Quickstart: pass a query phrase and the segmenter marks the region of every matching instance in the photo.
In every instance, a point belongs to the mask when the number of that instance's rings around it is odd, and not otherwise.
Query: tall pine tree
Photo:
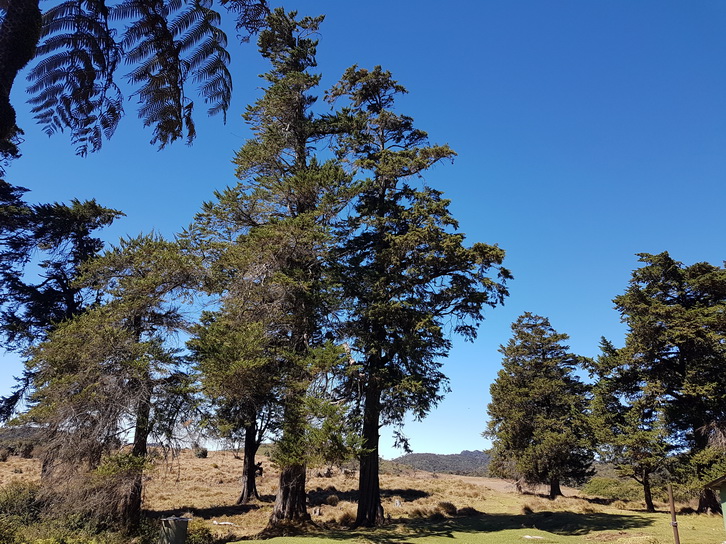
[[[276,460],[281,467],[279,489],[270,523],[307,520],[305,484],[306,463],[311,449],[308,440],[308,394],[318,375],[337,362],[340,352],[332,347],[328,322],[337,302],[325,272],[326,255],[330,245],[330,224],[348,201],[350,178],[336,160],[319,161],[315,156],[316,145],[334,130],[328,118],[315,116],[311,109],[316,100],[312,91],[319,83],[319,76],[309,72],[316,64],[316,34],[322,17],[297,19],[296,14],[277,9],[267,19],[268,28],[260,34],[259,45],[261,55],[271,63],[271,70],[263,76],[267,84],[262,97],[247,109],[244,118],[251,125],[254,135],[235,155],[239,184],[217,194],[217,202],[206,204],[188,237],[208,256],[210,270],[219,283],[216,289],[228,307],[248,307],[259,315],[249,323],[255,322],[262,338],[261,350],[275,359],[276,379],[275,387],[284,417],[277,446]]]
[[[455,156],[449,146],[429,145],[426,133],[414,127],[412,119],[395,111],[395,98],[406,90],[379,66],[371,71],[354,67],[347,70],[338,84],[329,92],[329,100],[346,100],[346,109],[338,116],[342,130],[336,152],[354,165],[361,178],[353,213],[336,230],[340,240],[334,252],[332,264],[348,310],[341,331],[361,358],[360,363],[349,368],[347,388],[362,406],[363,426],[363,451],[360,457],[359,499],[356,526],[374,526],[384,522],[379,483],[379,430],[382,424],[401,426],[407,412],[420,419],[438,403],[447,387],[441,365],[451,346],[450,332],[473,339],[485,307],[500,304],[507,293],[504,283],[510,273],[500,265],[505,254],[499,247],[478,243],[466,246],[441,192],[412,182],[436,164]]]
[[[672,443],[696,456],[707,449],[713,432],[718,432],[726,428],[726,382],[723,371],[726,360],[726,268],[702,263],[685,266],[665,252],[657,255],[640,254],[641,267],[634,271],[626,292],[613,300],[628,328],[625,346],[629,356],[625,364],[631,368],[632,376],[650,389],[659,391],[664,403],[665,417]],[[700,495],[699,510],[718,510],[719,504],[712,492],[704,489]],[[707,480],[709,466],[696,467],[697,476]]]
[[[590,467],[593,460],[592,440],[587,418],[588,390],[574,372],[583,359],[569,352],[569,347],[563,343],[569,336],[555,332],[546,318],[526,312],[512,324],[513,337],[499,350],[503,354],[502,367],[490,388],[491,401],[488,407],[489,423],[485,435],[493,439],[493,449],[490,470],[498,476],[520,479],[529,484],[549,484],[551,500],[561,494],[560,484],[564,480],[581,482],[591,475]]]

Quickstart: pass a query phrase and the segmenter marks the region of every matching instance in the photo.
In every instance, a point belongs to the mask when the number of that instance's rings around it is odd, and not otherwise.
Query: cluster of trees
[[[499,305],[507,294],[503,249],[482,243],[466,244],[441,192],[416,182],[430,167],[455,155],[448,146],[432,145],[410,117],[396,112],[396,98],[407,91],[382,69],[351,67],[325,95],[330,109],[317,113],[316,35],[322,18],[301,17],[280,9],[269,13],[258,41],[261,54],[270,64],[263,95],[243,114],[254,134],[233,158],[239,183],[217,193],[175,242],[152,235],[126,239],[105,253],[93,232],[120,214],[91,202],[46,206],[27,205],[21,190],[2,181],[2,295],[2,331],[26,356],[26,370],[17,390],[1,403],[6,420],[26,400],[19,422],[39,428],[44,441],[43,482],[46,503],[56,512],[81,506],[132,532],[140,521],[143,482],[151,442],[171,442],[203,409],[205,422],[224,436],[243,436],[246,445],[241,503],[256,495],[254,455],[265,432],[273,439],[281,478],[270,523],[307,520],[305,481],[307,464],[355,455],[361,460],[357,525],[374,526],[384,521],[379,488],[378,444],[381,425],[401,426],[407,412],[422,418],[441,398],[447,387],[440,363],[449,351],[452,333],[473,339],[487,307]],[[29,282],[28,270],[39,265],[41,282]]]
[[[580,482],[590,475],[594,457],[614,464],[622,475],[631,477],[641,484],[647,509],[653,511],[652,478],[678,482],[699,494],[699,511],[720,509],[717,499],[702,485],[726,472],[723,432],[726,421],[726,293],[726,268],[704,263],[685,265],[665,253],[640,255],[641,267],[634,271],[627,290],[613,300],[627,329],[623,348],[617,348],[609,341],[602,338],[599,357],[588,359],[569,353],[566,335],[555,332],[546,318],[526,313],[512,325],[514,335],[500,350],[504,356],[503,367],[491,387],[490,422],[485,434],[493,438],[492,472],[532,483],[549,483],[551,498],[559,494],[560,481]],[[589,374],[587,383],[579,376]]]

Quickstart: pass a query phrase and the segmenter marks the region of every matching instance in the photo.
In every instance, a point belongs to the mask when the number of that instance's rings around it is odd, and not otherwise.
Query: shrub
[[[32,458],[33,454],[34,447],[33,443],[29,442],[23,442],[20,447],[19,455],[21,458],[28,459]]]
[[[6,447],[2,447],[1,449],[0,447],[0,462],[6,462],[8,459],[10,454],[10,450]]]
[[[448,516],[455,516],[457,513],[457,509],[454,504],[450,502],[442,501],[437,504],[436,510],[442,514]]]
[[[25,524],[29,524],[35,521],[39,518],[41,507],[39,499],[38,501],[39,487],[36,483],[18,481],[14,481],[0,489],[0,515],[16,520],[21,523]]]
[[[197,447],[192,450],[196,458],[207,458],[208,456],[208,452],[207,448],[203,447]]]
[[[212,544],[217,541],[210,530],[206,527],[202,525],[198,525],[191,523],[188,529],[185,544]]]
[[[16,542],[16,538],[18,530],[18,524],[14,523],[10,518],[0,517],[0,542],[7,544],[12,544]]]
[[[457,510],[457,515],[460,516],[464,516],[468,517],[475,516],[481,514],[478,510],[472,507],[463,507]]]
[[[351,527],[355,523],[356,519],[356,515],[350,510],[346,510],[337,517],[337,523],[342,526]]]
[[[424,519],[428,518],[432,513],[431,511],[425,508],[419,507],[414,507],[410,512],[410,516],[413,518],[417,518]]]
[[[326,499],[326,503],[331,506],[336,506],[338,505],[340,501],[339,497],[335,494],[330,494]]]
[[[636,482],[632,480],[624,480],[615,478],[601,477],[594,477],[587,482],[582,488],[582,492],[592,496],[616,500],[639,500],[643,495],[642,487]]]

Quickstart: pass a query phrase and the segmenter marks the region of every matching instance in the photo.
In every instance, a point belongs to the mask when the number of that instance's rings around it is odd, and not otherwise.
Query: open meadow
[[[308,474],[309,508],[314,524],[305,534],[278,536],[272,539],[277,544],[287,544],[304,539],[306,544],[332,544],[350,541],[354,544],[452,544],[536,542],[551,543],[666,544],[674,541],[667,505],[658,503],[658,513],[647,514],[641,503],[620,501],[611,502],[580,495],[577,490],[564,488],[565,497],[552,501],[543,497],[544,489],[518,493],[513,483],[503,480],[428,473],[385,463],[381,481],[383,504],[390,523],[378,530],[350,530],[355,515],[356,473],[335,468],[311,469]],[[147,476],[144,504],[147,515],[155,520],[172,515],[191,516],[190,535],[197,537],[211,533],[216,541],[233,542],[255,538],[266,527],[277,483],[277,471],[266,457],[261,457],[264,473],[257,483],[263,500],[245,506],[236,505],[242,461],[231,452],[209,452],[208,458],[198,458],[189,450],[172,459],[159,459],[154,470]],[[678,519],[680,541],[684,544],[720,544],[726,540],[726,532],[720,515],[699,515],[687,513],[692,505],[680,504]],[[15,480],[39,480],[39,461],[12,456],[0,465],[0,485],[4,486]]]

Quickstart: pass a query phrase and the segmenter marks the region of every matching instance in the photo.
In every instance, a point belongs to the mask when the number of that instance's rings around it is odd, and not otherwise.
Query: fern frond
[[[115,40],[115,31],[108,26],[108,9],[103,0],[68,0],[49,8],[44,15],[42,35],[44,39],[35,52],[37,61],[28,74],[31,111],[49,135],[68,128],[78,153],[82,154],[99,149],[102,142],[101,134],[111,134],[116,127],[103,127],[99,124],[102,116],[106,123],[119,120],[121,115],[118,109],[121,99],[120,91],[114,82],[114,75],[120,56],[120,49]],[[114,111],[109,114],[104,110],[113,103]]]

